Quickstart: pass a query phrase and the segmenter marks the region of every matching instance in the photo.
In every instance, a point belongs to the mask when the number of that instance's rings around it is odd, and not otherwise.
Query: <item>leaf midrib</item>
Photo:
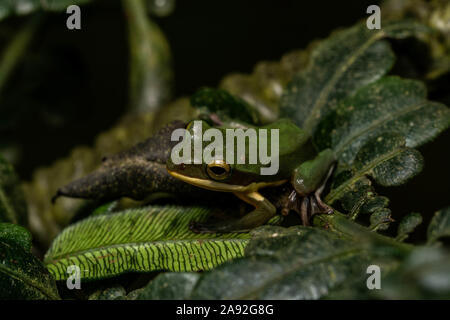
[[[211,238],[209,239],[193,239],[171,240],[147,241],[122,244],[115,244],[101,247],[97,247],[86,249],[58,255],[52,257],[52,260],[47,260],[50,258],[45,258],[44,262],[47,264],[57,264],[60,260],[67,259],[73,257],[82,256],[88,253],[92,253],[101,250],[105,250],[109,249],[120,248],[130,246],[136,246],[149,244],[172,243],[195,242],[225,241],[232,242],[249,241],[251,238]]]
[[[397,112],[388,114],[388,115],[374,122],[369,126],[365,127],[361,130],[355,130],[353,134],[349,135],[347,139],[343,139],[342,142],[337,145],[335,149],[335,153],[339,156],[346,148],[349,145],[356,139],[360,136],[390,121],[395,117],[401,116],[410,112],[415,111],[425,106],[429,102],[425,101],[420,102],[422,103],[412,105],[409,107],[402,109]]]
[[[317,110],[323,108],[324,103],[323,100],[327,98],[332,88],[341,77],[356,60],[359,56],[363,54],[367,48],[368,48],[375,42],[380,39],[385,35],[384,31],[381,31],[368,38],[366,43],[365,43],[350,55],[349,59],[346,60],[339,64],[338,70],[331,78],[327,83],[322,91],[321,91],[304,123],[304,128],[306,132],[311,132],[312,128],[312,118],[316,117]]]

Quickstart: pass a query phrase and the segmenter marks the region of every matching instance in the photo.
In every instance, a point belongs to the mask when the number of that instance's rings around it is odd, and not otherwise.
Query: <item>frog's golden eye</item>
[[[208,175],[211,179],[218,180],[223,180],[227,178],[230,174],[231,173],[231,169],[230,165],[226,163],[222,160],[215,160],[215,161],[209,164],[208,163],[207,170],[206,170]]]

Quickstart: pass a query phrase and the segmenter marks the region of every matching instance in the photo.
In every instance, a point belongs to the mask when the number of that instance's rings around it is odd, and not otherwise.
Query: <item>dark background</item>
[[[127,59],[128,55],[127,31],[119,1],[95,1],[82,8],[82,31],[69,31],[65,26],[67,14],[53,14],[46,18],[45,23],[36,35],[29,53],[8,86],[20,90],[7,96],[6,105],[12,110],[24,110],[12,121],[8,121],[2,138],[7,141],[10,137],[21,146],[23,160],[17,163],[17,169],[22,179],[29,179],[36,166],[51,165],[57,158],[66,156],[75,145],[83,144],[90,145],[97,134],[111,127],[125,111],[127,103],[128,73]],[[153,19],[162,29],[168,39],[173,53],[175,80],[175,97],[192,94],[200,86],[217,86],[221,78],[231,72],[250,73],[256,63],[262,60],[279,60],[281,56],[291,50],[303,48],[314,39],[327,37],[335,28],[349,26],[361,19],[367,17],[366,8],[377,1],[245,1],[177,0],[174,12],[167,17]],[[426,162],[422,173],[405,186],[377,190],[391,198],[394,219],[412,211],[424,212],[428,218],[436,210],[449,204],[449,133],[440,136],[436,141],[420,148]],[[23,18],[15,18],[8,21],[11,25],[23,23]]]
[[[71,31],[66,28],[67,14],[52,14],[46,17],[44,24],[36,34],[29,52],[8,85],[15,94],[7,95],[6,108],[17,113],[15,121],[7,121],[10,137],[18,141],[22,147],[21,161],[16,166],[22,178],[28,178],[36,166],[49,165],[57,158],[68,155],[73,146],[80,144],[91,144],[98,133],[110,128],[126,110],[128,93],[128,50],[127,31],[120,1],[103,0],[81,7],[82,30]],[[168,38],[173,54],[175,80],[174,96],[190,95],[201,86],[216,86],[225,75],[231,72],[250,73],[256,63],[262,60],[279,60],[281,56],[291,50],[303,48],[314,39],[326,37],[334,28],[349,26],[366,16],[366,6],[378,2],[370,1],[332,1],[240,1],[177,0],[173,14],[163,18],[152,17]],[[26,17],[10,22],[21,26]]]

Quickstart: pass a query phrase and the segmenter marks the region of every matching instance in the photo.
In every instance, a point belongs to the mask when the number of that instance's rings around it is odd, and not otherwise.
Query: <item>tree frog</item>
[[[243,163],[227,163],[227,143],[223,144],[222,156],[209,162],[195,163],[188,161],[176,164],[170,157],[167,162],[167,170],[173,177],[198,187],[221,192],[230,192],[254,207],[255,209],[241,218],[217,224],[191,223],[191,229],[196,232],[206,233],[211,232],[244,232],[268,222],[276,213],[276,207],[258,192],[261,188],[279,186],[288,182],[293,186],[293,190],[289,197],[287,207],[282,209],[282,213],[286,214],[291,208],[300,214],[304,225],[308,225],[310,217],[317,213],[332,213],[332,209],[322,201],[320,197],[327,181],[333,170],[335,160],[333,152],[329,149],[317,153],[313,146],[309,135],[288,119],[281,119],[268,125],[254,128],[258,131],[266,128],[268,133],[271,129],[278,129],[278,155],[279,169],[277,173],[272,175],[261,175],[261,168],[268,166],[259,161],[255,164]],[[186,129],[192,138],[195,134],[193,122],[189,122]],[[249,139],[245,139],[246,143],[245,152],[245,158],[249,158]],[[267,136],[267,150],[271,150],[271,144],[276,142]],[[210,127],[205,121],[202,126],[202,134]],[[226,136],[226,127],[220,126],[216,128]],[[234,143],[233,155],[236,154],[237,143]],[[203,141],[203,149],[210,143]],[[193,143],[192,145],[191,154],[195,152]],[[257,139],[262,138],[257,133]]]

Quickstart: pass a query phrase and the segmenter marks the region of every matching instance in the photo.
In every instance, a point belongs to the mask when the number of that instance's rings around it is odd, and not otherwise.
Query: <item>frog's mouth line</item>
[[[167,170],[169,174],[178,179],[193,185],[203,188],[215,191],[244,193],[253,192],[265,187],[270,186],[277,186],[283,184],[288,180],[283,180],[271,182],[266,182],[252,183],[246,186],[226,184],[217,181],[195,178],[183,175],[173,171]]]

